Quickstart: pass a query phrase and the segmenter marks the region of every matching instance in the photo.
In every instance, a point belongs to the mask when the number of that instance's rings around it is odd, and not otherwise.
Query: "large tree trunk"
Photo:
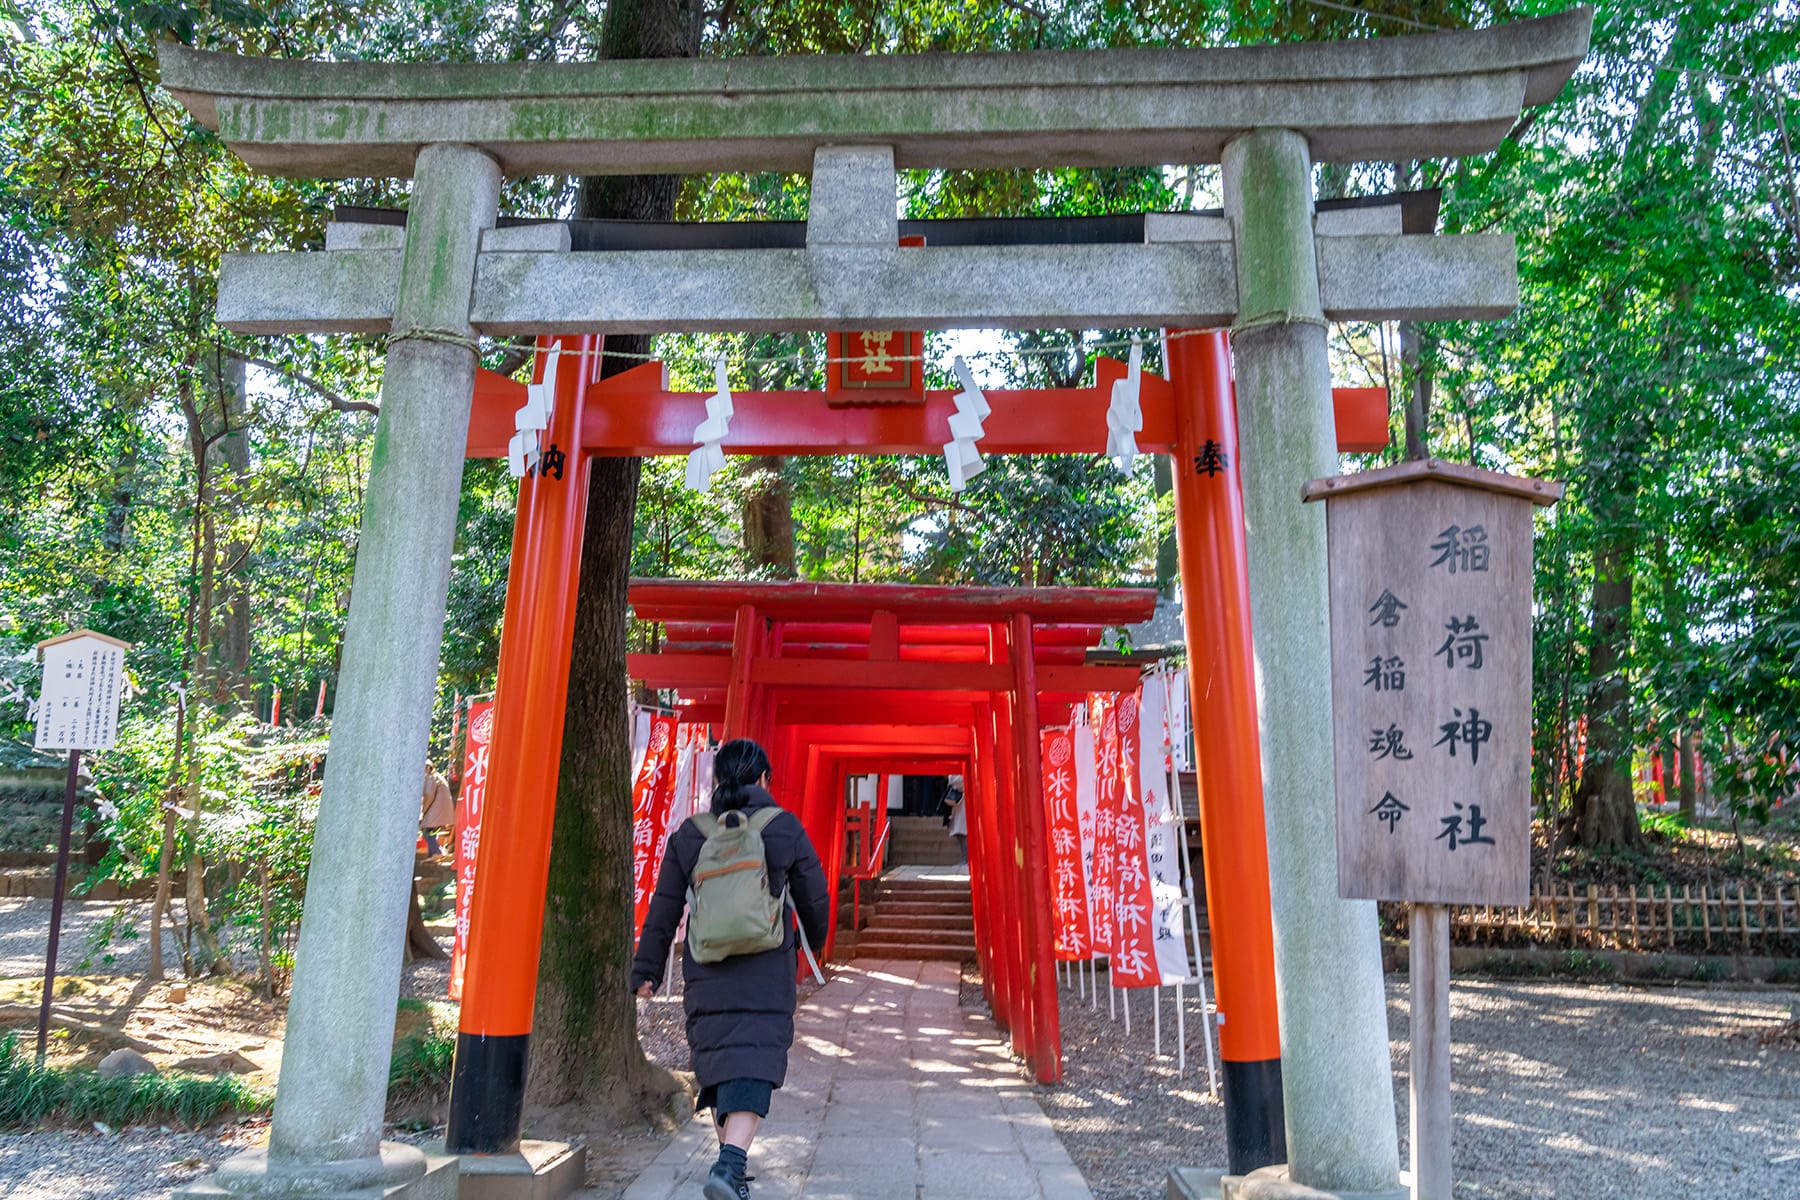
[[[214,590],[217,613],[212,619],[213,644],[209,655],[215,676],[214,697],[221,704],[234,697],[248,702],[250,695],[251,609],[247,581],[250,546],[238,532],[243,490],[251,469],[247,423],[247,367],[244,360],[215,348],[212,355],[213,381],[218,393],[220,423],[210,436],[208,477],[211,493],[209,504],[211,518],[226,528]]]
[[[1639,846],[1642,840],[1636,816],[1631,767],[1633,746],[1630,683],[1625,664],[1631,631],[1634,547],[1627,543],[1604,546],[1596,555],[1593,591],[1593,624],[1589,656],[1589,692],[1587,751],[1582,777],[1575,799],[1576,831],[1583,846],[1610,849]]]
[[[634,458],[597,458],[591,468],[546,904],[527,1102],[544,1126],[579,1126],[585,1114],[664,1119],[680,1084],[645,1058],[637,1037],[636,1006],[628,984],[632,952],[632,831],[628,680],[625,664],[628,628],[627,591],[641,460]],[[613,0],[607,10],[599,48],[603,58],[681,57],[698,54],[700,10],[691,0]],[[576,215],[662,221],[672,218],[680,180],[673,176],[621,176],[583,179]],[[649,352],[647,337],[612,337],[606,348],[629,355]],[[637,358],[604,358],[601,373],[607,377],[639,364]],[[564,1112],[543,1118],[552,1106]]]
[[[774,578],[791,579],[796,576],[795,535],[792,508],[792,486],[782,473],[783,459],[779,456],[761,456],[748,459],[745,465],[746,492],[741,515],[746,556],[752,566],[763,568]]]
[[[1697,737],[1692,730],[1683,730],[1679,736],[1680,761],[1679,772],[1679,812],[1691,822],[1697,815],[1697,783],[1698,756],[1696,752]]]

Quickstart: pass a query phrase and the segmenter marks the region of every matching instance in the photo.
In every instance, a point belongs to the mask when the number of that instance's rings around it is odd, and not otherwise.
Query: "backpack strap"
[[[784,810],[778,805],[773,804],[758,809],[750,815],[750,824],[760,835],[776,816],[780,815]]]

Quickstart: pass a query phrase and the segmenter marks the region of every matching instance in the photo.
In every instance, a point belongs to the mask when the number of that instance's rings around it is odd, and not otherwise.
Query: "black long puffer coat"
[[[794,1032],[793,1016],[796,1004],[797,944],[791,928],[782,948],[700,964],[683,949],[684,1003],[687,1035],[698,1085],[703,1088],[741,1077],[782,1085]],[[691,818],[671,835],[633,962],[632,990],[647,982],[660,988],[671,942],[685,906],[689,880],[705,838]],[[827,883],[821,863],[799,818],[785,811],[769,821],[762,833],[772,895],[788,888],[810,945],[819,953],[828,929]],[[745,813],[776,803],[767,791],[751,786]]]

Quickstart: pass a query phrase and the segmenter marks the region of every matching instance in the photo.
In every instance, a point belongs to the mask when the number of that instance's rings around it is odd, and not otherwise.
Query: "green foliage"
[[[399,1001],[403,1019],[410,1014],[414,1017],[413,1026],[394,1046],[390,1067],[388,1102],[390,1108],[402,1107],[448,1094],[456,1042],[456,1010],[452,1005],[408,999]]]
[[[1687,818],[1679,812],[1664,812],[1642,811],[1639,815],[1639,826],[1645,833],[1666,839],[1679,837],[1689,826]]]
[[[331,204],[404,205],[400,182],[277,180],[249,172],[157,85],[154,40],[169,36],[210,48],[311,57],[506,61],[593,56],[606,6],[495,6],[484,0],[399,0],[261,5],[243,0],[50,1],[1,8],[0,81],[11,101],[0,132],[0,671],[29,685],[18,659],[33,641],[84,623],[133,641],[136,682],[118,749],[97,763],[119,872],[154,872],[165,800],[200,810],[177,852],[200,852],[220,917],[258,927],[263,896],[254,861],[271,864],[276,926],[292,915],[308,849],[310,767],[270,769],[271,752],[311,755],[323,728],[273,732],[252,722],[281,687],[285,713],[310,716],[322,681],[330,712],[378,388],[380,346],[371,337],[238,338],[211,322],[218,257],[229,250],[317,248]],[[1794,7],[1746,0],[1606,0],[1598,6],[1594,54],[1567,91],[1491,155],[1458,161],[1320,167],[1322,194],[1442,186],[1445,230],[1517,233],[1523,306],[1508,320],[1420,330],[1435,401],[1425,436],[1435,454],[1569,481],[1569,498],[1538,520],[1534,786],[1546,814],[1569,809],[1575,744],[1625,760],[1679,730],[1699,730],[1723,800],[1752,820],[1795,791],[1800,690],[1800,346],[1800,203],[1788,130],[1800,127],[1791,87],[1799,55]],[[806,578],[1002,584],[1114,584],[1149,580],[1168,509],[1146,470],[1126,475],[1098,458],[996,459],[965,493],[953,494],[936,459],[803,459],[729,467],[704,496],[683,487],[679,459],[646,464],[637,510],[634,573],[722,578],[763,575],[741,533],[747,506],[773,481],[790,497],[797,573]],[[1361,0],[1347,8],[1276,0],[1058,0],[1043,4],[778,0],[709,11],[702,44],[706,55],[960,52],[1367,37],[1478,25],[1564,7],[1562,0]],[[1213,170],[1177,163],[1166,169],[903,172],[900,197],[906,216],[1078,215],[1207,204]],[[447,758],[450,700],[494,687],[516,489],[497,463],[465,471],[432,753]],[[727,352],[738,387],[819,387],[823,337],[662,338],[678,386],[706,387],[711,354]],[[771,174],[685,179],[677,209],[682,220],[804,218],[807,180]],[[1102,331],[1046,331],[995,336],[994,377],[1012,386],[1074,383]],[[1393,356],[1394,331],[1365,326],[1335,336],[1344,382],[1412,384]],[[544,217],[568,211],[570,180],[509,181],[505,210]],[[248,654],[234,660],[221,634],[237,604],[249,608]],[[1595,585],[1624,571],[1635,584],[1624,601],[1603,599]],[[190,695],[182,745],[174,743],[174,689]],[[0,712],[0,732],[23,735],[18,711]],[[932,338],[934,373],[955,342]],[[1598,688],[1622,679],[1623,704]]]
[[[0,1038],[0,1128],[31,1128],[47,1122],[89,1123],[98,1121],[114,1126],[163,1122],[195,1127],[224,1116],[264,1114],[272,1107],[273,1093],[246,1083],[229,1073],[210,1078],[180,1073],[152,1073],[106,1079],[90,1069],[39,1066],[14,1032]]]

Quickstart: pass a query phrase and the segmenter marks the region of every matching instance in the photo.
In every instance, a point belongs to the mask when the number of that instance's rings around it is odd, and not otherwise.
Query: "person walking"
[[[454,805],[448,782],[431,761],[425,762],[421,805],[420,827],[426,843],[426,854],[435,857],[440,853],[439,833],[454,824]]]
[[[951,775],[943,803],[949,810],[946,821],[950,833],[958,845],[960,863],[966,866],[968,861],[967,848],[967,819],[965,805],[964,778],[960,775]]]
[[[682,963],[687,1040],[699,1089],[696,1110],[711,1109],[721,1147],[704,1186],[705,1200],[749,1200],[748,1153],[777,1088],[784,1082],[797,1002],[797,946],[792,921],[781,911],[771,948],[716,958],[708,930],[718,924],[717,914],[690,912]],[[635,995],[648,999],[661,985],[670,947],[697,876],[710,888],[709,876],[724,880],[733,867],[696,869],[714,842],[760,833],[769,896],[786,898],[811,946],[822,945],[828,929],[829,901],[824,869],[800,819],[780,808],[768,791],[771,764],[761,746],[747,738],[724,743],[715,755],[711,813],[688,818],[670,838],[633,961],[631,983]],[[711,903],[701,891],[695,905]],[[757,894],[741,907],[757,907]]]

